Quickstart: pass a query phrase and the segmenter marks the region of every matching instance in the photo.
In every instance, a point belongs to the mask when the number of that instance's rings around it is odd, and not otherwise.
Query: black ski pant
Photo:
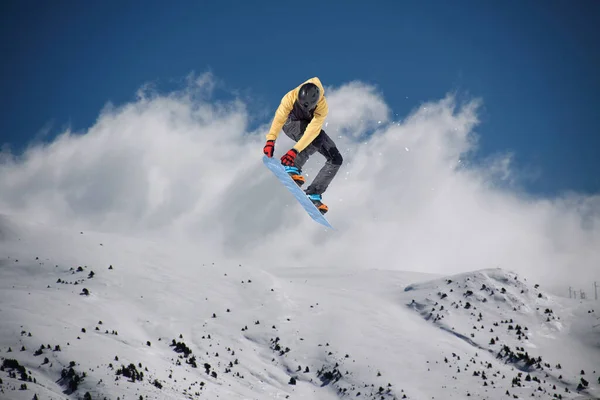
[[[322,130],[317,136],[305,149],[298,153],[295,160],[295,166],[301,170],[308,159],[317,151],[326,158],[326,162],[320,170],[312,182],[305,191],[308,194],[320,194],[324,193],[337,173],[343,161],[343,159],[333,140]],[[283,127],[284,132],[288,137],[297,142],[301,139],[310,121],[300,120],[292,120],[289,117]]]

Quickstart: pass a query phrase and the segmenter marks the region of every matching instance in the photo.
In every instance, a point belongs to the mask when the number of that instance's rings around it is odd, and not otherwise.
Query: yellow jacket
[[[302,137],[293,147],[299,152],[305,149],[317,136],[320,132],[325,119],[328,114],[328,106],[324,94],[324,88],[318,77],[313,77],[287,93],[282,99],[279,106],[276,111],[270,130],[266,136],[267,140],[276,140],[291,111],[293,110],[295,101],[297,100],[300,87],[306,83],[313,83],[319,87],[320,91],[320,98],[314,112],[314,116],[308,125]]]

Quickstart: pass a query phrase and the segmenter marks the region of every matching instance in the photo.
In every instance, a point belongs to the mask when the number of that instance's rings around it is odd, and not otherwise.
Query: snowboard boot
[[[301,171],[296,167],[293,167],[285,166],[285,170],[299,187],[301,187],[305,182],[305,178],[301,175]]]
[[[328,211],[328,207],[322,201],[322,196],[318,194],[307,194],[308,197],[322,214],[324,214]]]

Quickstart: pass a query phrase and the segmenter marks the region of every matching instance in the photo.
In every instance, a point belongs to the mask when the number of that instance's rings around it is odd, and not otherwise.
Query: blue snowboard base
[[[279,159],[271,158],[263,156],[263,162],[274,174],[277,178],[292,194],[298,201],[313,220],[331,229],[334,229],[303,191],[293,180],[285,170],[284,166],[280,163]]]

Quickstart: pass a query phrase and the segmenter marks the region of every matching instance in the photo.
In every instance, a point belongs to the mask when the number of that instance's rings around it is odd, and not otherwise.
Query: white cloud
[[[335,137],[347,135],[354,139],[363,135],[367,131],[376,128],[380,123],[388,120],[390,112],[389,108],[379,93],[377,93],[374,87],[361,82],[353,81],[338,88],[332,87],[326,87],[326,95],[329,108],[329,115],[327,121],[327,130]]]
[[[184,238],[207,245],[250,263],[288,266],[308,264],[375,267],[448,273],[499,266],[538,277],[540,281],[584,285],[594,277],[600,264],[600,197],[571,195],[555,199],[533,198],[512,187],[519,174],[511,169],[511,155],[501,155],[484,165],[471,164],[468,157],[478,149],[476,135],[478,100],[458,105],[452,96],[422,105],[402,121],[391,121],[389,107],[373,87],[357,82],[327,90],[331,113],[326,130],[344,154],[344,165],[324,197],[331,210],[328,217],[339,230],[327,233],[311,220],[261,163],[265,131],[248,132],[249,115],[241,99],[228,102],[210,100],[215,78],[209,74],[190,80],[190,85],[181,91],[162,96],[145,87],[134,103],[103,109],[96,123],[82,134],[64,133],[48,144],[36,144],[18,158],[5,149],[0,159],[0,211],[44,222],[88,229]],[[311,180],[324,159],[317,154],[306,165]],[[293,143],[283,133],[275,146],[278,157]],[[365,129],[375,130],[370,138],[361,137]]]

